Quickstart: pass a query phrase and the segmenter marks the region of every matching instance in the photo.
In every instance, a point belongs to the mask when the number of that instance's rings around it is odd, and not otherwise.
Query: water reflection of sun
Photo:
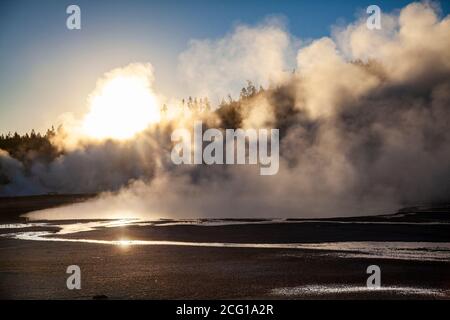
[[[130,246],[131,244],[132,246],[132,241],[127,239],[121,239],[116,242],[117,245],[123,248],[126,248]]]

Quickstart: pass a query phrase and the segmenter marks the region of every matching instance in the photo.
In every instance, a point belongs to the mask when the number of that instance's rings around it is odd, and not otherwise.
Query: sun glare
[[[125,239],[121,239],[117,241],[117,244],[121,247],[126,248],[128,247],[133,243],[129,240]]]
[[[90,111],[85,117],[82,126],[82,130],[84,134],[92,138],[102,139],[106,138],[121,139],[127,139],[132,137],[137,133],[145,129],[150,125],[160,121],[160,111],[154,94],[151,89],[147,80],[143,77],[139,75],[135,75],[117,75],[107,81],[91,95],[89,99]]]

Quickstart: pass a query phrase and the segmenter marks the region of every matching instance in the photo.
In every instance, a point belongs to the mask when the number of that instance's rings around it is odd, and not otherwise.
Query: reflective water
[[[449,293],[444,290],[431,288],[412,287],[400,286],[382,286],[379,288],[371,288],[362,286],[340,285],[308,285],[310,286],[286,287],[273,289],[270,295],[289,297],[300,297],[315,296],[328,295],[362,293],[387,293],[399,295],[418,295],[438,298],[439,297],[447,297]]]
[[[222,221],[218,220],[206,221],[193,220],[187,221],[173,221],[169,222],[163,221],[144,221],[136,219],[122,219],[118,220],[86,221],[78,221],[73,223],[43,222],[35,222],[20,224],[8,224],[0,225],[0,230],[11,231],[0,235],[7,238],[36,241],[71,242],[76,242],[109,245],[132,246],[155,245],[178,246],[213,247],[236,248],[285,249],[314,250],[327,255],[332,255],[344,258],[377,258],[428,261],[450,261],[450,242],[388,242],[366,241],[336,242],[310,243],[243,243],[209,242],[161,241],[130,239],[104,240],[85,238],[68,238],[63,235],[87,232],[104,228],[118,228],[126,226],[157,226],[161,228],[181,224],[193,224],[202,225],[206,227],[210,225],[247,224],[274,223],[274,221]],[[60,231],[26,231],[31,227],[57,227]],[[276,223],[285,223],[283,220]],[[23,229],[18,232],[14,229]]]

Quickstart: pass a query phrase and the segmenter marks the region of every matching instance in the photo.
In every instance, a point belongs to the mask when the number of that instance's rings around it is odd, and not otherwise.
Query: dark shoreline
[[[137,246],[86,243],[82,242],[61,242],[18,240],[0,237],[0,299],[91,299],[102,295],[110,299],[450,299],[450,261],[429,261],[374,257],[338,256],[328,251],[278,248],[230,248],[157,245]],[[247,224],[234,224],[215,226],[204,226],[209,220],[199,219],[199,225],[139,226],[123,226],[97,229],[93,231],[65,234],[63,238],[166,240],[173,241],[247,243],[300,243],[335,241],[379,241],[389,243],[393,241],[420,242],[450,242],[449,211],[446,206],[436,207],[408,208],[396,214],[379,216],[318,220],[313,221],[290,219],[284,223],[272,223],[258,219],[225,219],[220,221],[234,223],[239,221]],[[2,220],[10,223],[25,222],[20,216],[29,208],[40,209],[82,201],[90,197],[53,195],[41,197],[21,198],[24,203],[20,204],[20,199],[0,199]],[[365,291],[368,265],[380,265],[383,291]],[[80,266],[82,273],[82,290],[68,290],[66,286],[67,277],[66,268],[74,264]],[[1,233],[24,231],[59,231],[55,226],[3,230]],[[157,223],[173,223],[178,221],[163,219]],[[82,221],[66,221],[52,222],[64,224]]]
[[[110,228],[101,228],[97,230],[66,235],[69,238],[77,239],[87,238],[105,240],[116,240],[119,232],[122,238],[141,240],[207,242],[252,243],[308,243],[354,241],[382,241],[395,242],[399,241],[418,242],[450,242],[450,224],[425,226],[421,225],[378,225],[353,223],[349,224],[339,224],[320,222],[307,222],[303,223],[280,223],[229,225],[219,226],[184,225],[166,226],[129,226],[117,228],[117,232],[111,232]]]
[[[375,259],[339,259],[309,251],[278,249],[204,248],[160,246],[140,247],[121,247],[105,245],[72,243],[52,243],[32,241],[1,240],[1,256],[0,267],[1,299],[91,299],[95,296],[104,295],[113,299],[331,299],[450,299],[450,269],[448,263],[436,262],[421,262]],[[444,294],[439,296],[394,292],[359,292],[301,295],[276,295],[273,290],[309,285],[364,287],[367,279],[366,268],[372,264],[380,265],[383,273],[382,284],[387,287],[435,288]],[[67,278],[66,267],[73,264],[79,265],[82,271],[82,290],[67,290],[65,283]]]
[[[49,195],[38,195],[14,197],[0,197],[0,222],[23,222],[27,220],[20,215],[33,211],[57,207],[85,201],[96,196],[96,194],[53,194]]]

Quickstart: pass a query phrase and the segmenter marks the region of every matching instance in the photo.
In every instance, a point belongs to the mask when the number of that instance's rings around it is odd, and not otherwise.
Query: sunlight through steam
[[[160,121],[160,111],[154,94],[150,86],[151,82],[151,78],[142,70],[135,72],[125,72],[122,74],[116,72],[99,85],[89,99],[89,104],[90,110],[84,119],[82,126],[82,132],[89,137],[99,139],[111,138],[116,139],[127,139],[132,137],[137,133],[145,129],[150,125]]]

